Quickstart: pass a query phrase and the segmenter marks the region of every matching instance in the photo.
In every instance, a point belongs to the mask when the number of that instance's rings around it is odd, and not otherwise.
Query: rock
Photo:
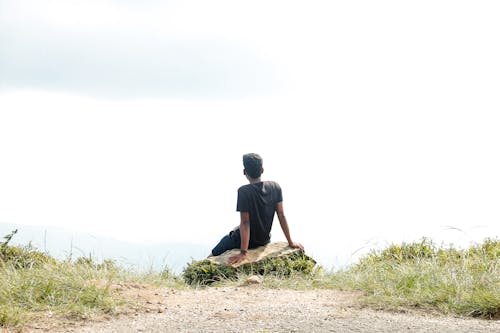
[[[244,283],[244,285],[251,285],[262,284],[263,282],[263,278],[261,276],[255,275],[251,275]]]
[[[232,265],[228,264],[229,258],[241,252],[239,249],[235,249],[227,251],[219,256],[211,256],[204,260],[198,261],[194,261],[183,270],[183,278],[189,284],[193,284],[208,285],[218,281],[230,279],[236,280],[239,274],[253,275],[256,274],[261,275],[272,274],[283,277],[288,276],[293,272],[308,274],[312,273],[316,262],[299,249],[289,247],[287,242],[277,242],[249,250],[243,261]]]
[[[229,265],[235,268],[248,263],[255,263],[263,260],[269,258],[276,257],[280,257],[284,256],[301,251],[300,249],[293,248],[288,246],[288,243],[284,242],[275,242],[264,246],[258,247],[254,249],[249,249],[245,259],[241,262],[237,264]],[[230,257],[240,253],[240,249],[233,249],[226,252],[218,256],[211,256],[206,259],[214,263],[224,265],[228,265],[228,260]]]

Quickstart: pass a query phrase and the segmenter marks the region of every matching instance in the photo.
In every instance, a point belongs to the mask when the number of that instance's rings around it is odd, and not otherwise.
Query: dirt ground
[[[258,332],[438,332],[468,333],[479,332],[489,333],[500,332],[500,321],[456,317],[425,313],[421,311],[407,311],[397,312],[379,311],[360,306],[357,301],[359,294],[330,290],[309,290],[305,291],[270,289],[257,285],[215,288],[176,290],[152,290],[140,285],[126,286],[123,291],[137,298],[137,307],[124,312],[116,318],[100,318],[90,321],[60,321],[52,326],[46,321],[30,325],[29,332],[39,332],[43,331],[80,333],[89,332]]]

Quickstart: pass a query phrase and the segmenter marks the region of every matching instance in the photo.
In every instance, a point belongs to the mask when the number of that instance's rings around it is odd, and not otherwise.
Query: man
[[[237,209],[240,213],[240,226],[236,228],[227,235],[216,245],[212,251],[212,255],[217,256],[231,249],[240,247],[240,253],[229,258],[229,264],[235,264],[244,260],[246,256],[248,249],[268,244],[270,241],[270,233],[275,213],[277,213],[278,218],[281,227],[290,247],[297,248],[304,250],[302,245],[292,241],[287,221],[284,214],[281,189],[277,182],[269,181],[261,181],[261,175],[264,171],[262,158],[257,154],[252,153],[243,155],[243,160],[244,168],[243,172],[250,184],[242,186],[238,189]]]

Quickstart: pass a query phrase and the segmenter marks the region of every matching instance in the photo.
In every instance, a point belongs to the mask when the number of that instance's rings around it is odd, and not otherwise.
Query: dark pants
[[[220,241],[212,250],[212,256],[216,256],[220,255],[229,250],[234,249],[240,248],[241,242],[240,230],[238,229],[233,230],[227,235],[223,237]],[[249,243],[249,249],[252,249],[266,244],[257,244],[251,241]]]
[[[228,235],[224,236],[220,241],[212,250],[212,255],[215,256],[221,255],[223,253],[229,250],[237,248],[240,248],[241,244],[241,238],[240,234],[239,229],[238,229],[231,231]]]

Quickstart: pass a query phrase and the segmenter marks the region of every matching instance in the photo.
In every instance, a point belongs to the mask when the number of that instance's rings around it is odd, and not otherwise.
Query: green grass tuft
[[[55,260],[47,254],[42,253],[38,251],[33,247],[29,244],[23,247],[17,246],[8,246],[9,243],[13,237],[17,232],[17,230],[15,230],[3,238],[6,240],[0,244],[0,265],[4,265],[7,264],[17,269],[39,267],[44,264],[49,263],[54,264]]]
[[[426,238],[420,242],[398,245],[392,245],[381,251],[373,251],[359,261],[357,265],[342,271],[337,272],[330,277],[331,283],[340,286],[363,291],[367,296],[366,303],[387,308],[405,306],[432,309],[438,309],[444,312],[476,317],[495,318],[500,317],[500,241],[487,239],[482,243],[461,251],[452,247],[437,247]]]
[[[41,313],[51,312],[64,317],[85,319],[97,315],[115,313],[118,307],[125,304],[127,300],[111,286],[117,283],[138,282],[158,286],[166,286],[173,287],[180,286],[179,278],[175,277],[166,270],[160,274],[135,272],[131,270],[124,270],[117,266],[115,262],[108,260],[98,263],[91,256],[76,259],[73,263],[69,260],[63,261],[58,261],[46,254],[38,251],[31,246],[21,247],[8,245],[16,231],[4,237],[5,242],[0,243],[0,327],[21,327]]]
[[[13,265],[5,265],[1,268],[0,285],[0,291],[1,325],[10,325],[24,321],[29,313],[34,313],[42,311],[51,311],[67,315],[84,318],[93,313],[112,313],[117,305],[120,304],[120,300],[114,297],[108,288],[91,283],[95,279],[110,279],[109,272],[93,270],[66,262],[59,262],[36,267],[20,269]]]

